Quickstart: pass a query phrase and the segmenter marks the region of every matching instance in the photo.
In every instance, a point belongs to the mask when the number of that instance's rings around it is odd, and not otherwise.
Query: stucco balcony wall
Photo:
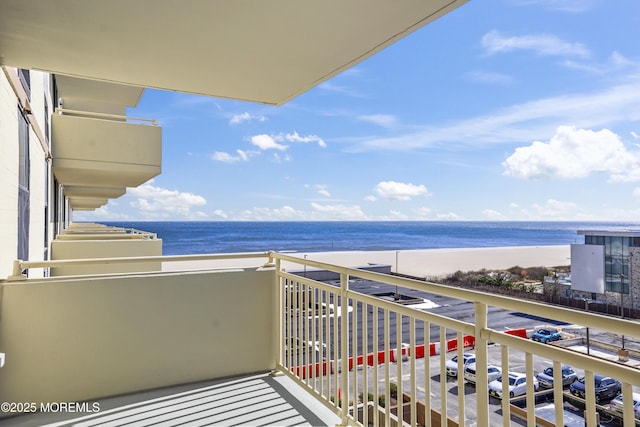
[[[6,355],[6,364],[0,371],[0,400],[10,402],[70,402],[216,378],[269,370],[275,367],[273,270],[255,268],[218,271],[202,271],[186,273],[162,273],[82,278],[53,278],[3,284],[2,317],[0,324],[0,347]]]
[[[127,234],[79,235],[61,235],[51,243],[51,260],[72,260],[96,258],[133,257],[156,257],[162,255],[162,239],[148,239],[145,235]],[[51,276],[60,276],[90,274],[106,274],[132,272],[149,272],[161,270],[161,261],[146,261],[138,263],[98,264],[85,265],[63,266],[54,267],[50,269]]]
[[[53,170],[60,183],[67,186],[121,188],[138,186],[161,173],[161,136],[162,130],[160,126],[132,123],[120,120],[110,120],[57,114],[52,116],[52,137],[56,142],[53,154]]]

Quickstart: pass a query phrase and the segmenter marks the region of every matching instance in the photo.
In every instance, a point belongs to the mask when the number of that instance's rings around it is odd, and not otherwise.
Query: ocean
[[[369,222],[238,222],[226,221],[222,222],[107,222],[103,224],[131,228],[156,233],[163,241],[163,255],[175,255],[266,251],[324,252],[328,251],[393,250],[488,247],[566,245],[573,243],[584,243],[584,236],[576,234],[578,230],[599,229],[608,229],[640,230],[640,222],[543,222],[427,221]]]

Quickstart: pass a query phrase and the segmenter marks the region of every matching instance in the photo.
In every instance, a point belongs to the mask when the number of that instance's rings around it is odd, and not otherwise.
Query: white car
[[[458,372],[458,357],[457,355],[445,363],[447,377],[448,376],[456,377]],[[466,364],[475,362],[475,354],[471,353],[463,353],[463,369]]]
[[[526,394],[526,373],[509,372],[508,375],[509,386],[508,384],[509,398],[511,398]],[[502,381],[504,377],[503,376],[488,384],[489,394],[495,398],[502,399],[503,386]],[[534,390],[538,392],[538,381],[535,377],[533,378],[534,384]]]
[[[623,410],[623,395],[621,394],[616,397],[610,402],[610,407],[611,411],[616,413],[622,416]],[[633,393],[632,396],[633,400],[633,404],[634,416],[636,419],[640,419],[640,393]]]
[[[465,366],[464,373],[464,378],[466,381],[475,385],[476,381],[476,362],[471,362],[473,363],[469,363]],[[492,365],[487,365],[488,382],[491,382],[497,379],[501,376],[501,370],[499,367]]]

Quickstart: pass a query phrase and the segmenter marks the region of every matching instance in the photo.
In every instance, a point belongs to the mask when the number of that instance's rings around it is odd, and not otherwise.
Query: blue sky
[[[73,219],[98,221],[117,220],[639,220],[640,212],[640,2],[636,0],[474,0],[343,73],[279,107],[148,89],[130,116],[156,118],[163,127],[163,174],[93,212],[76,212]]]

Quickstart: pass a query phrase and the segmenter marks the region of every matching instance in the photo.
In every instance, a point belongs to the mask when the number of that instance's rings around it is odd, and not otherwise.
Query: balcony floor
[[[273,377],[268,374],[254,375],[174,387],[97,400],[100,405],[100,411],[93,414],[63,413],[39,413],[19,416],[0,420],[0,426],[126,426],[173,426],[177,425],[202,426],[206,425],[227,426],[241,425],[252,426],[278,425],[283,426],[332,426],[340,423],[340,419],[322,404],[284,375]]]

